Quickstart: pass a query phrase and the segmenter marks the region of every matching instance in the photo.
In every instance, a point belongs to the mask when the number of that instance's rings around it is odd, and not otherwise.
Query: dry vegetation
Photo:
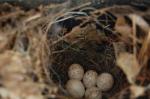
[[[72,63],[76,63],[81,64],[86,71],[90,69],[97,71],[98,73],[107,72],[111,73],[114,77],[115,81],[114,87],[109,91],[105,92],[103,95],[103,99],[134,99],[138,97],[144,97],[144,99],[150,99],[150,51],[150,9],[149,7],[143,10],[137,9],[130,6],[117,6],[100,9],[93,8],[87,3],[80,6],[68,9],[63,7],[67,5],[65,4],[52,5],[44,7],[40,7],[37,9],[26,11],[23,10],[18,7],[7,4],[1,4],[0,7],[0,99],[73,99],[67,92],[64,86],[68,78],[67,74],[68,68]]]

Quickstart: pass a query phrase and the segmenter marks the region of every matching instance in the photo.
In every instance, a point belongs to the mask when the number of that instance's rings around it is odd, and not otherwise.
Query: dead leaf
[[[78,40],[83,38],[83,37],[82,33],[83,35],[85,31],[83,30],[86,28],[80,28],[79,26],[75,26],[77,27],[73,28],[71,32],[66,35],[68,35],[65,39],[66,42],[71,43],[76,42]]]
[[[123,71],[126,75],[129,82],[129,83],[134,84],[135,82],[135,80],[141,69],[141,68],[135,56],[132,54],[125,52],[124,53],[120,53],[120,54],[117,58],[117,63],[118,65]]]
[[[139,63],[143,65],[142,66],[146,64],[149,58],[147,57],[149,57],[149,53],[150,41],[150,31],[147,36],[144,40],[140,51],[138,57]]]
[[[98,33],[95,26],[91,24],[89,25],[88,25],[82,28],[78,26],[72,29],[72,31],[66,36],[65,41],[72,44],[72,43],[76,42],[80,40],[95,41],[99,43],[103,40],[107,38],[104,37],[106,36],[102,34],[104,33]]]
[[[145,87],[134,85],[133,84],[130,88],[131,92],[131,98],[133,99],[134,98],[138,98],[138,97],[143,95],[145,91]]]
[[[124,17],[123,16],[119,16],[121,17],[118,17],[115,25],[115,30],[121,34],[121,36],[127,38],[131,36],[132,31],[132,27],[128,25]]]
[[[136,22],[134,23],[142,28],[140,29],[143,29],[145,33],[148,33],[149,31],[150,26],[149,25],[141,16],[134,14],[130,14],[129,17]]]

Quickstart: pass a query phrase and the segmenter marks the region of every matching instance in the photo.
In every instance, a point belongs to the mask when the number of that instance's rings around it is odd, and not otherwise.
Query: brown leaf
[[[103,40],[101,39],[105,39],[105,35],[102,34],[104,33],[98,33],[95,26],[90,24],[91,25],[88,25],[82,28],[78,26],[72,29],[72,31],[66,36],[65,41],[72,44],[73,43],[81,40],[94,41],[99,42],[99,43]]]
[[[129,82],[129,83],[134,84],[135,82],[135,80],[141,69],[141,67],[140,67],[138,62],[135,56],[132,54],[125,52],[123,53],[122,53],[118,56],[117,61],[118,66],[121,68],[126,75]]]
[[[131,98],[133,99],[134,98],[138,98],[138,97],[143,95],[145,91],[145,87],[134,85],[133,84],[130,88],[131,92]]]
[[[118,17],[115,25],[115,30],[121,34],[121,36],[127,38],[131,36],[132,31],[132,27],[127,24],[125,18],[123,16],[119,16],[121,17]]]
[[[129,17],[136,22],[134,23],[142,28],[140,29],[143,29],[145,33],[148,33],[149,31],[150,26],[149,25],[141,16],[134,14],[130,14]]]

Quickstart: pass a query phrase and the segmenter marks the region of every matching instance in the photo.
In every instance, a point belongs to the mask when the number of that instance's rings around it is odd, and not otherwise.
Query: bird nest
[[[99,11],[93,8],[89,7],[81,9],[76,9],[63,15],[55,20],[55,21],[51,23],[48,32],[48,40],[51,40],[50,41],[49,45],[51,50],[50,59],[50,68],[52,80],[57,84],[61,86],[62,90],[64,88],[65,90],[65,85],[68,80],[69,80],[68,75],[68,69],[71,64],[75,63],[79,64],[84,67],[85,72],[88,70],[94,70],[98,73],[101,74],[99,73],[107,72],[113,75],[115,81],[114,85],[112,89],[108,91],[103,93],[103,97],[107,98],[114,97],[122,90],[126,88],[129,85],[125,75],[119,67],[117,66],[116,61],[116,55],[114,47],[114,43],[119,41],[117,40],[119,40],[114,29],[116,23],[117,17],[108,11],[103,10]],[[130,46],[125,45],[125,49],[129,51],[131,51],[132,47]]]

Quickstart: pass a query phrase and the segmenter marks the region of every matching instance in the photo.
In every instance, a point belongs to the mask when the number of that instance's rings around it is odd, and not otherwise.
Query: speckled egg
[[[88,88],[85,93],[85,99],[102,99],[102,94],[100,90],[96,87],[90,87],[92,88]]]
[[[81,80],[82,79],[84,74],[84,70],[81,65],[77,64],[73,64],[69,67],[68,74],[68,75],[70,79],[74,79]]]
[[[92,70],[90,70],[86,72],[83,77],[83,82],[86,88],[88,88],[92,87],[96,85],[97,75],[98,75],[96,71]]]
[[[98,88],[102,91],[106,91],[110,90],[113,86],[114,82],[114,80],[113,76],[109,73],[103,73],[99,75],[97,79],[97,84]]]
[[[82,98],[83,97],[85,93],[85,89],[83,83],[81,81],[73,79],[72,79],[68,81],[66,85],[66,88],[69,94],[75,98]]]

